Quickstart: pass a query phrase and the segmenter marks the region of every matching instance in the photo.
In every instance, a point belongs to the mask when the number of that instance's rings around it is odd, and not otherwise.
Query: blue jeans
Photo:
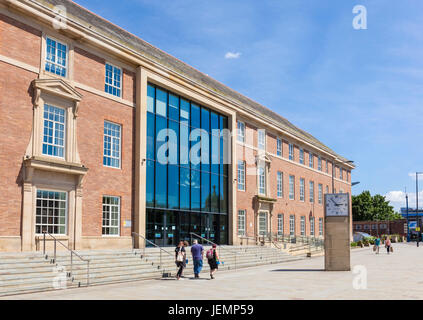
[[[201,272],[203,265],[203,260],[198,259],[194,259],[196,260],[193,260],[194,266],[194,274],[197,275]]]

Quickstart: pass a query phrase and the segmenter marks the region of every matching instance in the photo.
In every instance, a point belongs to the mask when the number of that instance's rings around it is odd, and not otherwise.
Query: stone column
[[[146,129],[147,123],[146,119],[147,113],[147,71],[140,66],[137,68],[136,77],[136,119],[135,126],[136,130],[135,167],[135,191],[133,225],[132,230],[142,236],[146,237],[146,205],[145,201],[146,189],[146,170],[147,166],[146,157],[146,139],[147,133]],[[135,237],[135,246],[138,248],[144,245],[145,241],[140,241],[139,237]]]
[[[33,251],[33,243],[35,244],[34,232],[33,227],[33,188],[32,184],[28,182],[23,182],[23,203],[22,207],[21,236],[21,242],[22,240],[21,249],[23,251]]]

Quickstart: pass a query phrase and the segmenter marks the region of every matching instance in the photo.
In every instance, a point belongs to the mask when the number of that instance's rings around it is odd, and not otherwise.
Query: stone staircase
[[[89,260],[89,284],[87,280],[87,263],[73,256],[72,271],[69,252],[58,251],[55,263],[51,263],[51,257],[46,258],[40,253],[32,253],[4,254],[0,255],[0,296],[33,292],[71,288],[90,285],[96,285],[161,278],[163,276],[175,276],[177,269],[174,261],[173,248],[165,248],[170,254],[162,251],[160,264],[160,250],[156,248],[146,248],[145,251],[140,249],[132,250],[126,250],[78,251],[79,256]],[[226,270],[232,270],[268,264],[282,263],[297,260],[304,259],[304,256],[292,256],[278,249],[264,246],[222,246],[219,250],[220,259],[224,263],[219,266],[219,271]],[[187,257],[189,262],[184,272],[185,276],[193,276],[193,265],[189,251]],[[204,258],[202,276],[208,277],[209,266]],[[211,247],[204,246],[205,250]]]

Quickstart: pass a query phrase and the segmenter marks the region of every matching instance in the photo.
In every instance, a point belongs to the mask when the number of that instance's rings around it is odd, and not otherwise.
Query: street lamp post
[[[406,192],[406,209],[407,225],[407,242],[410,242],[409,227],[409,218],[408,203],[408,195]]]
[[[419,174],[423,174],[423,172],[416,172],[416,212],[417,226],[419,231],[418,232],[417,247],[419,247],[419,243],[421,235],[420,226],[420,220],[418,214],[419,210],[418,212],[418,176]]]

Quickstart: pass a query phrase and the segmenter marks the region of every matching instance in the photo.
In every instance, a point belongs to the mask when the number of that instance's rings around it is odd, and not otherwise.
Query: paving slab
[[[205,300],[248,299],[252,300],[315,299],[375,299],[379,300],[392,299],[423,299],[423,290],[420,267],[423,263],[423,246],[417,248],[415,244],[394,244],[394,253],[388,255],[382,246],[378,256],[369,248],[351,250],[351,272],[330,272],[324,271],[324,257],[315,257],[304,260],[249,268],[232,271],[216,272],[216,280],[210,280],[207,273],[203,273],[201,280],[196,280],[189,277],[178,281],[172,279],[150,280],[54,291],[5,297],[1,299],[27,299],[42,300],[46,299],[71,300],[103,299],[132,300],[163,300],[167,299],[176,300]]]

